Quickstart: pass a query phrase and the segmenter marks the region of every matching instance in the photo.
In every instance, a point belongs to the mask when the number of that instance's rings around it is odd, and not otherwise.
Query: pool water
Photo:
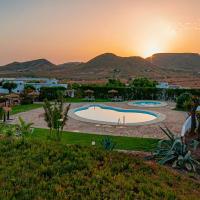
[[[139,101],[134,101],[127,103],[132,106],[147,107],[160,107],[165,106],[168,104],[165,102],[156,101],[146,100],[137,100]]]
[[[76,109],[75,108],[74,114],[82,119],[87,119],[87,120],[103,122],[108,122],[116,124],[134,124],[152,121],[156,119],[158,117],[156,113],[150,111],[146,111],[133,109],[127,109],[117,108],[109,106],[99,105],[90,105],[88,106],[83,107]]]
[[[135,104],[140,105],[160,105],[161,103],[160,102],[152,101],[138,101],[140,102],[135,102]]]

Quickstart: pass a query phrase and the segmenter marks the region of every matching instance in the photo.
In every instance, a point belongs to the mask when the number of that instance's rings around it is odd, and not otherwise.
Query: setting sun
[[[142,53],[141,51],[141,56],[145,58],[148,57],[152,56],[153,54],[163,52],[163,50],[157,46],[155,45],[151,45],[153,46],[147,46],[145,51]]]
[[[164,52],[168,51],[172,45],[172,43],[176,37],[177,35],[177,33],[175,29],[169,22],[163,19],[154,19],[151,23],[150,25],[148,21],[145,27],[145,30],[141,28],[138,32],[138,37],[140,40],[138,38],[137,44],[137,53],[143,57],[148,57],[152,55],[152,54]]]

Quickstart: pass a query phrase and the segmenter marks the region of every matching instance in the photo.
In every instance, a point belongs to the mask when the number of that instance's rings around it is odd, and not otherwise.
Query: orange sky
[[[55,63],[61,63],[71,61],[86,61],[99,54],[106,52],[111,52],[123,56],[139,55],[145,57],[157,52],[195,52],[200,53],[200,0],[116,0],[16,0],[0,0],[0,65],[15,61],[22,61],[40,58],[45,58]]]

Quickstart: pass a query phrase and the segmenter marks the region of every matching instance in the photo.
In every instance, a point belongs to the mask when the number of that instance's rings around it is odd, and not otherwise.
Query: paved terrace
[[[179,133],[186,118],[188,113],[173,110],[175,104],[170,102],[167,106],[158,108],[142,108],[141,109],[154,111],[161,113],[166,115],[166,119],[160,123],[148,125],[136,126],[123,126],[119,125],[115,126],[107,125],[103,125],[92,123],[83,122],[70,118],[69,119],[66,126],[63,129],[67,131],[88,133],[105,134],[123,136],[134,136],[138,137],[157,138],[161,138],[165,137],[161,130],[160,130],[159,126],[167,126],[171,130],[178,134]],[[18,117],[20,116],[28,122],[34,122],[34,127],[41,128],[47,128],[46,123],[44,120],[44,112],[42,108],[37,109],[26,112],[20,113],[12,116],[13,120],[12,123],[18,123]],[[126,102],[122,102],[118,103],[111,102],[109,103],[104,103],[102,104],[118,107],[129,109],[139,109],[140,108],[128,105]],[[88,103],[72,103],[71,108],[79,107],[84,105]]]

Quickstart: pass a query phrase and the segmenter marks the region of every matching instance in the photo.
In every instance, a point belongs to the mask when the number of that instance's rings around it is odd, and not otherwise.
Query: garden
[[[43,88],[38,98],[44,102],[30,104],[16,105],[12,107],[11,115],[19,118],[14,124],[1,122],[0,127],[0,160],[1,164],[0,177],[0,199],[97,199],[198,199],[200,194],[200,161],[199,157],[200,115],[197,109],[199,105],[198,90],[165,90],[165,92],[150,85],[150,88],[142,87],[129,87],[122,85],[114,86],[112,80],[110,85],[102,86],[92,85],[76,86],[76,96],[73,98],[65,96],[63,88]],[[125,135],[107,134],[103,132],[99,134],[77,131],[66,131],[70,124],[69,111],[74,104],[88,102],[85,98],[89,91],[90,95],[94,95],[97,102],[110,102],[111,90],[116,91],[114,95],[122,96],[124,100],[133,99],[155,99],[166,98],[171,100],[176,99],[176,106],[170,112],[177,113],[185,111],[191,118],[191,127],[190,132],[187,132],[185,137],[181,137],[180,133],[174,133],[169,127],[155,125],[152,129],[148,127],[150,131],[154,130],[156,126],[163,138],[138,137]],[[46,126],[45,128],[33,126],[35,122],[27,121],[23,114],[33,115],[32,110],[37,109],[41,111],[36,119],[42,117]],[[125,131],[124,127],[120,127],[121,131]],[[162,108],[162,111],[167,110],[169,108]],[[133,131],[134,127],[128,128]],[[95,125],[88,124],[91,127]],[[2,117],[4,112],[2,109]]]

